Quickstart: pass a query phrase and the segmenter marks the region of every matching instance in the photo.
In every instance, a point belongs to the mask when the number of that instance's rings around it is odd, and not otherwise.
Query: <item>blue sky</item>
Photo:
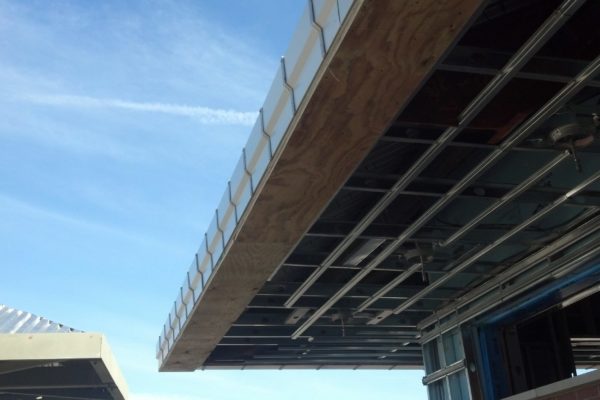
[[[154,356],[156,338],[247,137],[306,1],[269,0],[234,1],[8,1],[0,0],[0,249],[2,271],[0,303],[41,315],[75,328],[106,333],[130,388],[133,400],[243,399],[426,399],[419,371],[217,371],[159,374]]]

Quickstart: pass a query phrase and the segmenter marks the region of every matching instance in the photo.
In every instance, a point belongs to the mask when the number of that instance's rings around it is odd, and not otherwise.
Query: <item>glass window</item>
[[[426,374],[429,374],[438,370],[442,367],[439,360],[439,355],[437,339],[435,339],[423,345],[424,359]]]
[[[454,329],[428,342],[423,345],[423,354],[426,374],[430,375],[440,370],[443,375],[436,380],[428,384],[429,400],[470,400],[470,392],[466,370],[462,369],[449,375],[446,374],[457,370],[454,368],[445,373],[443,369],[464,359],[464,352],[460,329]]]
[[[463,348],[460,336],[460,332],[458,330],[454,330],[447,333],[442,336],[446,366],[450,365],[464,358]]]
[[[448,400],[445,389],[444,384],[445,379],[444,379],[429,383],[428,388],[429,400]]]
[[[452,400],[470,400],[469,391],[469,387],[465,369],[454,374],[449,376],[449,384],[451,396]]]

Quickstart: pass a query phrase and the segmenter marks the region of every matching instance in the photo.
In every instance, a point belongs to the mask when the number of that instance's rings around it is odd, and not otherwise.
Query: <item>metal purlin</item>
[[[537,283],[542,279],[549,274],[553,276],[555,275],[569,273],[581,266],[584,263],[592,261],[600,255],[600,249],[596,243],[590,243],[581,250],[576,252],[574,255],[569,255],[567,259],[558,261],[556,266],[553,266],[550,271],[539,271],[526,279],[526,280],[506,290],[501,290],[499,296],[501,301],[505,301],[523,293],[529,288]],[[496,307],[499,304],[493,303],[487,304],[473,309],[451,321],[440,323],[435,332],[425,333],[420,340],[426,341],[438,335],[438,332],[445,333],[478,316]]]
[[[585,238],[600,230],[600,215],[586,222],[575,230],[562,236],[550,245],[546,246],[513,265],[499,275],[479,286],[465,295],[461,297],[459,301],[452,303],[421,321],[417,326],[419,330],[423,330],[428,327],[435,324],[454,313],[458,315],[458,310],[466,306],[484,296],[503,284],[503,282],[508,281],[527,271],[555,254],[564,250],[572,244],[575,234],[579,238]],[[597,212],[594,208],[591,212],[595,213]],[[586,212],[585,218],[589,217]]]
[[[420,157],[359,222],[290,297],[284,304],[287,308],[292,307],[298,300],[343,253],[359,236],[397,197],[446,147],[453,139],[467,127],[478,114],[526,63],[586,0],[566,0],[542,25],[511,58],[507,63],[466,108],[459,116],[459,122],[457,126],[447,128],[443,133]]]
[[[461,238],[478,225],[483,220],[506,204],[514,199],[535,185],[538,181],[547,176],[547,174],[564,160],[570,156],[570,152],[565,150],[533,174],[520,184],[499,199],[497,201],[455,232],[447,239],[437,244],[441,247],[446,247]]]
[[[522,125],[481,163],[456,184],[439,200],[384,249],[323,305],[312,314],[292,335],[293,340],[297,338],[326,312],[373,269],[390,255],[411,236],[475,180],[536,128],[549,116],[553,114],[575,94],[600,69],[600,57],[598,57],[582,72]],[[406,185],[424,169],[445,146],[446,142],[451,140],[474,119],[478,112],[490,102],[493,97],[525,63],[534,54],[583,2],[566,0],[563,4],[513,56],[501,71],[499,78],[493,79],[473,101],[461,115],[459,126],[448,128],[395,185],[394,189],[401,184]],[[541,30],[545,34],[538,34]]]
[[[368,308],[373,303],[378,300],[394,288],[399,284],[405,280],[411,275],[422,270],[423,265],[422,263],[418,263],[411,266],[408,270],[404,271],[399,275],[375,293],[358,306],[356,312],[357,313],[361,312]],[[457,265],[476,251],[480,249],[480,246],[475,246],[467,252],[448,266],[451,267]]]
[[[477,261],[483,256],[487,254],[524,229],[556,209],[569,199],[600,179],[600,171],[597,172],[551,203],[488,245],[471,257],[451,270],[446,274],[423,289],[418,293],[398,306],[392,311],[387,310],[383,311],[374,318],[367,323],[369,324],[377,324],[391,314],[398,314],[414,304],[424,296],[434,290]]]
[[[535,172],[522,182],[483,211],[469,222],[454,233],[450,238],[439,244],[440,247],[444,247],[465,235],[481,222],[485,218],[520,195],[533,186],[541,179],[546,176],[550,171],[570,156],[570,151],[563,151],[541,168]],[[359,306],[357,311],[363,311],[369,306],[386,294],[409,277],[412,273],[418,271],[411,268],[398,276]]]
[[[356,312],[360,312],[364,311],[367,307],[390,291],[413,274],[419,271],[423,268],[423,263],[419,262],[412,265],[406,270],[389,282],[366,300],[358,306]]]

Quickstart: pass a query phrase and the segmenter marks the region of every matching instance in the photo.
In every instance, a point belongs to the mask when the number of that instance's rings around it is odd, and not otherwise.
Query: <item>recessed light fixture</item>
[[[39,395],[41,396],[38,396],[34,399],[37,400],[43,400],[43,396]]]

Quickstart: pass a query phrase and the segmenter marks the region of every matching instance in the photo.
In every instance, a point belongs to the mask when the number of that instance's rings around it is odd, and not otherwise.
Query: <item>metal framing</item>
[[[460,115],[458,126],[449,128],[440,137],[411,167],[374,208],[358,223],[356,228],[342,241],[343,245],[337,247],[320,267],[307,279],[299,292],[291,297],[285,306],[291,306],[325,270],[329,262],[333,262],[350,244],[376,217],[393,199],[397,191],[405,189],[412,180],[424,170],[445,147],[446,142],[452,141],[463,129],[469,125],[478,114],[513,77],[516,73],[537,51],[583,2],[579,1],[565,1],[562,5],[513,56],[499,73],[475,98]],[[361,281],[367,274],[414,234],[438,212],[451,202],[455,197],[497,162],[509,150],[520,143],[524,138],[561,107],[597,73],[600,68],[600,57],[598,57],[581,73],[522,125],[481,163],[459,182],[392,242],[385,247],[377,256],[358,273],[337,293],[303,323],[293,334],[291,338],[297,338],[327,311],[357,283]],[[384,319],[381,314],[378,319]]]

